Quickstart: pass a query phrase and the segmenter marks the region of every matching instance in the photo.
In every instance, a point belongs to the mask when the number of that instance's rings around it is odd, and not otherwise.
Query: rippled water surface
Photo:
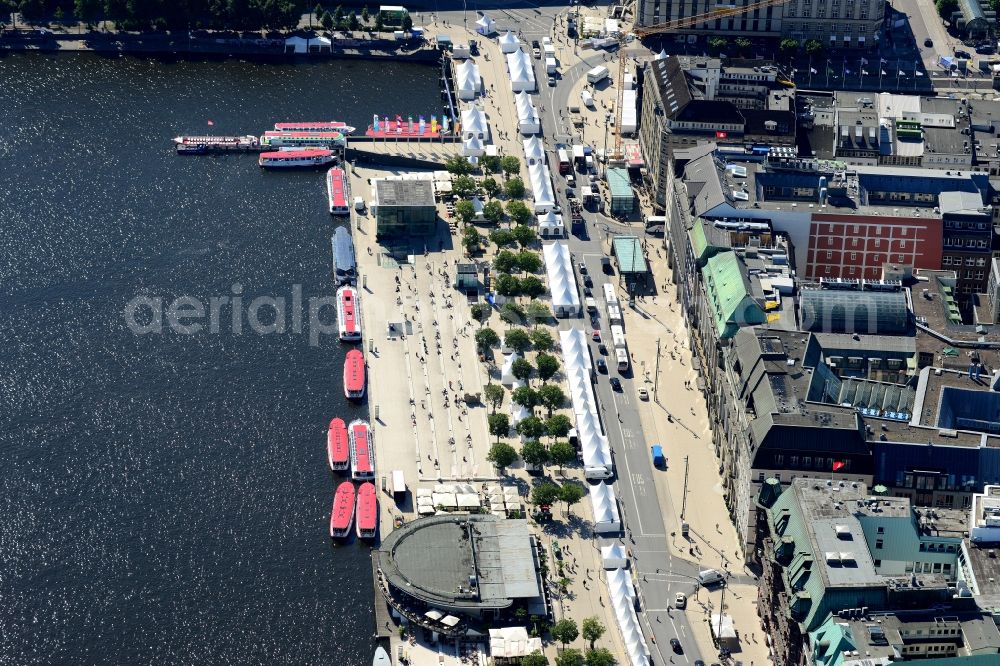
[[[327,535],[333,484],[326,462],[325,427],[332,415],[358,416],[342,399],[342,351],[332,336],[311,347],[308,335],[235,334],[223,307],[220,333],[136,335],[125,325],[124,308],[133,297],[231,296],[237,283],[247,301],[261,294],[290,298],[296,284],[307,297],[329,294],[330,224],[320,172],[263,173],[252,156],[180,157],[172,153],[169,138],[182,133],[260,133],[278,121],[341,119],[363,128],[373,113],[439,113],[435,69],[386,63],[330,63],[294,66],[241,63],[170,63],[122,58],[18,56],[0,60],[0,461],[0,664],[368,664],[374,647],[369,550],[357,542],[333,548]]]

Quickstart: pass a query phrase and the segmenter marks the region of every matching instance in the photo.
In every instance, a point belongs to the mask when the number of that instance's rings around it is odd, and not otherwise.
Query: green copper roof
[[[745,276],[742,274],[739,260],[734,252],[723,252],[708,259],[704,271],[704,275],[709,304],[711,308],[717,332],[720,339],[726,339],[735,335],[741,325],[759,324],[765,322],[765,315],[762,309],[750,296]]]
[[[694,256],[696,260],[701,258],[709,246],[708,240],[705,233],[704,223],[702,219],[698,218],[688,233],[690,242]]]
[[[849,628],[845,624],[837,623],[835,617],[831,615],[823,625],[813,632],[809,632],[810,642],[812,647],[815,666],[840,666],[844,660],[844,651],[853,651],[856,647]]]

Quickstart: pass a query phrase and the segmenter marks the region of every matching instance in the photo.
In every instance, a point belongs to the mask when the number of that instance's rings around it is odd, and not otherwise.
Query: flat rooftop
[[[422,206],[435,207],[433,183],[430,179],[394,179],[380,178],[372,180],[373,192],[378,206]]]

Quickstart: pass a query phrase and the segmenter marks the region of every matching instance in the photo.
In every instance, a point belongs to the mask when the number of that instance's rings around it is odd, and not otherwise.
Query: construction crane
[[[790,0],[763,0],[742,6],[726,6],[704,13],[644,28],[633,29],[633,33],[640,39],[650,36],[669,32],[711,21],[737,16],[757,10],[784,4]],[[620,160],[624,157],[622,147],[622,112],[624,92],[624,81],[627,58],[624,52],[626,41],[626,35],[620,35],[618,39],[618,58],[617,103],[615,110],[616,121],[614,151],[611,157],[616,160]]]

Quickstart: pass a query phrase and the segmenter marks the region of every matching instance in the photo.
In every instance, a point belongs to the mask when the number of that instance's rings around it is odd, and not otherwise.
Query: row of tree
[[[577,649],[564,649],[556,660],[556,666],[613,666],[616,662],[611,652],[605,648],[595,648],[595,643],[606,633],[606,628],[597,617],[589,617],[584,619],[579,628],[574,620],[567,618],[558,621],[549,630],[552,637],[564,645],[574,642],[581,634],[589,643],[589,648],[585,656]],[[548,666],[549,662],[541,652],[536,652],[521,659],[520,666]]]

